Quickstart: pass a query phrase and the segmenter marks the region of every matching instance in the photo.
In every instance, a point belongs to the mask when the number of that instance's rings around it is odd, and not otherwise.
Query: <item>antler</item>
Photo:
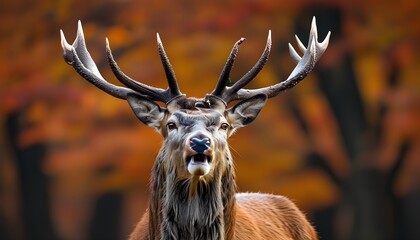
[[[184,96],[179,89],[175,75],[171,65],[163,47],[159,34],[157,34],[157,41],[160,57],[164,68],[168,83],[168,88],[164,89],[153,87],[134,80],[123,73],[115,61],[110,48],[108,39],[106,39],[106,47],[107,59],[112,70],[117,79],[127,87],[121,87],[113,84],[106,81],[100,73],[95,63],[87,50],[81,23],[79,20],[78,25],[77,37],[71,46],[66,40],[63,31],[60,29],[61,37],[61,42],[64,52],[64,59],[84,78],[105,92],[115,97],[122,99],[127,99],[127,94],[138,94],[148,98],[154,101],[159,101],[163,102],[167,105],[173,100],[179,97]],[[265,94],[270,98],[276,96],[281,92],[294,86],[307,76],[326,49],[328,45],[330,35],[330,31],[322,43],[318,42],[318,36],[315,16],[312,21],[311,29],[308,44],[308,48],[304,46],[297,36],[296,37],[299,49],[304,53],[302,57],[299,56],[293,47],[289,44],[290,55],[297,64],[293,71],[285,81],[267,87],[256,89],[245,89],[244,87],[257,76],[264,66],[270,53],[271,47],[271,31],[269,31],[265,48],[260,58],[250,71],[231,86],[227,86],[229,80],[229,76],[240,45],[246,39],[242,38],[236,42],[222,71],[215,88],[209,95],[221,100],[226,107],[230,101],[246,99],[259,94]]]
[[[160,101],[167,104],[174,99],[180,96],[185,96],[180,92],[174,72],[164,50],[162,43],[158,34],[157,35],[158,50],[163,64],[168,82],[168,88],[164,90],[164,89],[153,87],[136,81],[124,74],[114,60],[109,44],[108,38],[106,41],[106,46],[107,58],[111,68],[118,80],[127,87],[121,87],[110,83],[103,78],[98,69],[95,63],[87,50],[81,22],[79,20],[78,25],[77,37],[71,46],[66,40],[63,31],[60,29],[62,47],[64,51],[64,58],[68,64],[72,65],[75,70],[84,78],[97,87],[107,93],[115,97],[122,99],[127,99],[128,94],[133,93],[141,95],[155,101]]]
[[[214,96],[222,100],[225,105],[234,100],[239,100],[246,99],[259,94],[265,94],[270,98],[276,96],[281,92],[285,90],[293,87],[308,75],[316,63],[325,51],[328,45],[330,35],[329,31],[323,42],[319,43],[315,17],[313,17],[308,44],[308,48],[304,46],[297,36],[295,36],[297,40],[299,49],[304,53],[302,57],[299,56],[290,43],[289,46],[290,55],[297,64],[293,71],[285,81],[267,87],[256,89],[243,89],[244,86],[254,79],[263,67],[267,60],[271,49],[271,31],[269,31],[266,46],[263,53],[258,61],[248,73],[244,75],[241,79],[234,83],[231,87],[227,86],[230,72],[237,54],[239,45],[245,40],[241,38],[234,46],[223,69],[215,88],[209,96]]]

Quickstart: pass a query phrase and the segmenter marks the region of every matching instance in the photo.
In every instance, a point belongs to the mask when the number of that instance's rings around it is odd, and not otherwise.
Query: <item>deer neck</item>
[[[235,175],[231,161],[231,156],[228,151],[225,155],[225,162],[229,163],[222,172],[217,165],[212,177],[202,181],[196,182],[196,189],[192,197],[190,188],[192,183],[191,179],[187,180],[179,180],[175,170],[167,172],[163,175],[162,161],[158,158],[155,164],[151,182],[152,192],[152,197],[149,208],[149,232],[153,239],[157,238],[162,239],[231,239],[233,234],[235,207],[236,202],[234,197],[236,190]]]

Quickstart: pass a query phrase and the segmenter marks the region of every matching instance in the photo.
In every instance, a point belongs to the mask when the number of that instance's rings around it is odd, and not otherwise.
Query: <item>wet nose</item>
[[[205,137],[206,138],[199,138],[193,137],[195,138],[191,138],[190,143],[190,145],[191,149],[198,153],[202,153],[210,148],[210,139]]]

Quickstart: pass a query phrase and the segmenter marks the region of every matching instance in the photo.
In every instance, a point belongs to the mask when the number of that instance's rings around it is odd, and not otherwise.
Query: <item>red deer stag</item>
[[[141,122],[156,129],[163,136],[164,141],[153,167],[150,187],[151,197],[148,209],[131,235],[130,239],[250,239],[317,239],[316,233],[301,211],[286,197],[267,194],[251,193],[236,193],[234,164],[226,141],[236,130],[249,124],[255,119],[267,100],[292,87],[307,76],[326,49],[328,44],[330,32],[322,43],[318,42],[317,29],[314,17],[307,48],[296,36],[300,50],[305,53],[300,57],[289,43],[290,53],[297,65],[285,81],[264,88],[254,89],[243,89],[246,85],[256,77],[268,59],[271,47],[271,32],[269,31],[266,46],[261,57],[251,70],[231,86],[228,86],[229,77],[239,46],[244,41],[243,37],[235,43],[213,91],[202,98],[188,98],[180,92],[174,72],[165,52],[158,34],[157,45],[169,85],[167,89],[153,87],[134,80],[124,74],[114,60],[107,39],[106,44],[107,58],[111,68],[117,79],[127,87],[122,87],[111,84],[103,78],[87,50],[80,20],[76,39],[72,45],[68,44],[61,30],[61,35],[64,58],[81,76],[105,92],[117,98],[127,100],[132,109]],[[233,100],[240,100],[235,106],[227,107]],[[156,101],[166,104],[165,108],[158,105]]]

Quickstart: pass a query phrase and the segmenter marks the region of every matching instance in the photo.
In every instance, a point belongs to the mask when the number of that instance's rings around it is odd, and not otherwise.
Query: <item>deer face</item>
[[[249,124],[255,119],[266,101],[266,95],[258,95],[249,99],[245,100],[226,110],[224,108],[196,107],[190,109],[170,107],[167,109],[161,107],[154,102],[138,95],[129,95],[128,101],[133,110],[136,115],[143,123],[156,129],[165,139],[163,147],[170,156],[164,158],[168,160],[164,164],[166,169],[175,169],[179,177],[183,178],[198,177],[211,175],[216,166],[224,166],[225,156],[227,148],[227,139],[239,128]],[[185,99],[180,99],[171,106],[178,106],[182,105],[180,101],[185,102]],[[186,102],[192,102],[199,103],[203,100],[190,99]],[[201,104],[194,104],[195,107]]]
[[[199,110],[195,111],[176,111],[169,117],[166,124],[167,130],[167,140],[175,143],[169,143],[172,145],[179,148],[177,152],[180,152],[179,157],[182,163],[181,166],[185,164],[185,167],[189,174],[193,176],[202,176],[208,174],[212,167],[212,163],[213,159],[221,159],[214,154],[219,151],[223,151],[226,144],[227,129],[229,125],[224,117],[218,111],[205,111]]]

